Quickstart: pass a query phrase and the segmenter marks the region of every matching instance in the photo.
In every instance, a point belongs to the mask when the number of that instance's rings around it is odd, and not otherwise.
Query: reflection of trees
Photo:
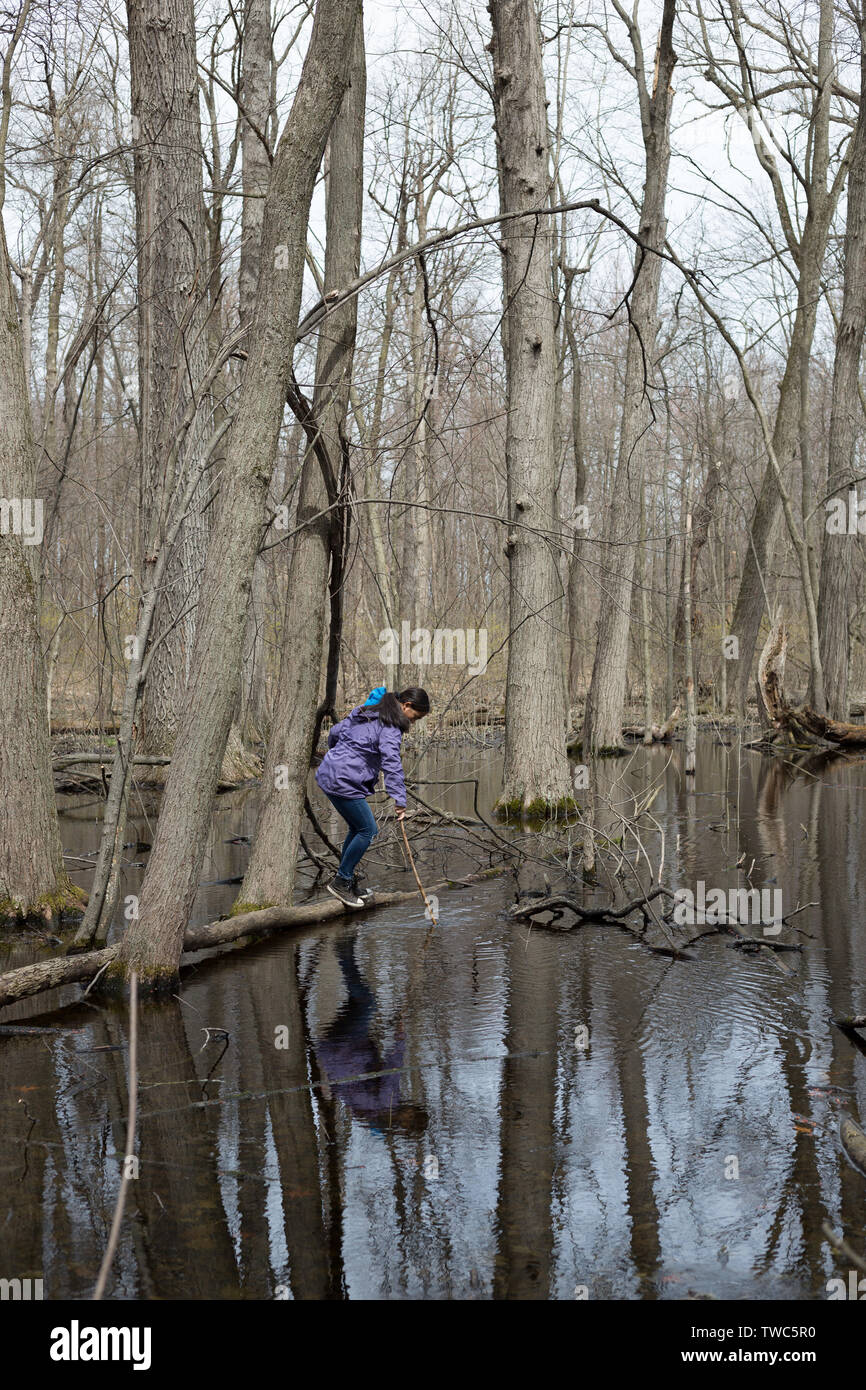
[[[279,968],[267,953],[258,954],[248,980],[270,1117],[279,1168],[284,1225],[288,1254],[288,1281],[295,1300],[327,1299],[332,1295],[328,1242],[325,1231],[317,1133],[310,1088],[305,1045],[306,1032],[301,1006],[298,976],[298,947],[280,957]],[[275,1029],[282,1024],[288,1028],[288,1048],[275,1047]]]
[[[618,1044],[615,1048],[617,1080],[622,1109],[627,1207],[630,1224],[630,1248],[632,1261],[640,1282],[642,1298],[654,1298],[656,1293],[656,1279],[661,1263],[661,1249],[659,1233],[659,1211],[655,1193],[656,1170],[649,1137],[650,1121],[643,1053],[640,1046],[625,1047]]]
[[[174,1001],[140,1006],[139,1013],[139,1109],[138,1132],[139,1178],[129,1186],[128,1209],[131,1220],[140,1222],[140,1296],[170,1299],[230,1298],[237,1295],[238,1274],[215,1162],[217,1107],[200,1104],[203,1087],[190,1051],[180,1005]],[[127,1109],[127,1079],[121,1053],[115,1053],[115,1083],[123,1116]],[[118,1155],[123,1153],[123,1138],[115,1126],[115,1148]],[[116,1041],[120,1041],[119,1018],[110,1023]]]
[[[36,1047],[33,1037],[2,1037],[3,1098],[0,1113],[0,1172],[4,1197],[0,1209],[2,1236],[0,1278],[44,1279],[44,1297],[56,1297],[68,1290],[69,1223],[65,1204],[55,1196],[63,1184],[74,1190],[74,1176],[66,1172],[66,1154],[57,1119],[55,1096],[62,1074],[53,1051],[64,1045],[52,1037],[49,1048]]]
[[[863,997],[854,990],[853,980],[862,980],[864,967],[862,947],[855,953],[854,940],[859,940],[863,906],[861,889],[863,841],[862,811],[854,803],[855,794],[847,788],[829,785],[822,799],[822,809],[818,824],[820,908],[827,965],[830,982],[826,1013],[830,1017],[849,1016],[862,1010]],[[839,1179],[839,1214],[844,1236],[851,1236],[856,1249],[860,1250],[863,1225],[863,1181],[836,1144]],[[830,1072],[833,1084],[855,1096],[858,1076],[855,1048],[840,1030],[830,1026]],[[848,905],[848,911],[840,911],[840,903]]]
[[[320,951],[315,952],[313,965],[304,979],[301,973],[301,952],[299,946],[296,952],[301,1019],[303,1027],[304,1050],[310,1072],[313,1100],[319,1119],[319,1126],[324,1136],[324,1151],[321,1168],[322,1180],[323,1215],[329,1272],[329,1298],[342,1299],[347,1297],[346,1273],[343,1254],[344,1212],[343,1146],[338,1141],[337,1103],[321,1073],[309,1024],[310,997],[316,964]]]
[[[415,1018],[421,1003],[410,987],[399,1014],[392,1020],[390,1046],[381,1039],[385,1030],[372,981],[373,970],[361,971],[356,955],[357,933],[353,931],[336,942],[335,951],[344,998],[334,1017],[316,1040],[312,1056],[320,1084],[317,1090],[321,1106],[330,1105],[328,1132],[335,1137],[340,1120],[349,1116],[378,1135],[389,1158],[397,1232],[396,1251],[399,1258],[399,1290],[408,1294],[413,1261],[422,1268],[434,1258],[437,1269],[448,1266],[448,1254],[430,1257],[430,1236],[449,1245],[430,1202],[424,1169],[427,1110],[416,1098],[420,1082],[407,1062],[406,1017]],[[332,1213],[332,1224],[342,1221],[342,1213]],[[417,986],[417,971],[410,975]]]
[[[755,803],[742,806],[738,825],[739,851],[760,863],[763,856],[772,856],[779,881],[788,864],[792,795],[808,795],[810,839],[806,846],[804,866],[796,885],[792,867],[787,882],[802,902],[812,898],[811,885],[817,872],[832,979],[850,981],[850,962],[844,945],[845,931],[839,929],[839,916],[834,913],[834,924],[828,932],[827,904],[838,903],[838,889],[831,885],[834,862],[844,841],[844,829],[839,820],[841,790],[837,788],[827,797],[820,775],[830,766],[827,757],[813,754],[798,761],[763,757],[758,765]],[[790,1238],[792,1222],[799,1228],[802,1254],[810,1287],[817,1292],[823,1284],[825,1244],[820,1225],[828,1216],[818,1163],[818,1144],[816,1138],[790,1123],[791,1158],[775,1199],[776,1208],[758,1268],[763,1273],[778,1258],[784,1237]],[[809,1091],[805,1057],[800,1055],[796,1031],[782,1026],[776,1035],[781,1075],[792,1115],[800,1115],[809,1122],[821,1123]],[[832,1009],[828,1000],[820,1010],[825,1019]],[[805,1033],[812,1032],[804,1006]],[[831,1044],[834,1054],[839,1046],[835,1038]]]
[[[498,1237],[493,1296],[500,1299],[545,1299],[550,1295],[553,1251],[551,1208],[554,1156],[554,1118],[556,1091],[558,974],[555,951],[537,934],[513,931],[507,948],[509,992],[501,1093],[501,1164],[497,1210]],[[534,1051],[538,1056],[520,1055]]]

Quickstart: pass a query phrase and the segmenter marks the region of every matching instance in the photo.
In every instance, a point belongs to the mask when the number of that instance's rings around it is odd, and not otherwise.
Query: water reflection
[[[377,1014],[376,996],[359,969],[356,958],[357,933],[337,944],[336,954],[347,995],[346,1003],[339,1010],[333,1021],[315,1044],[322,1082],[353,1116],[372,1130],[381,1133],[396,1127],[409,1133],[421,1133],[427,1128],[427,1115],[423,1107],[400,1100],[402,1072],[406,1055],[405,1021],[402,1012],[396,1023],[393,1041],[389,1047],[382,1048],[373,1032]]]
[[[831,1021],[866,1007],[864,767],[837,761],[787,766],[703,738],[694,789],[683,776],[680,748],[640,750],[631,762],[601,765],[594,784],[599,827],[614,837],[620,808],[659,785],[646,851],[655,864],[664,845],[669,882],[778,887],[785,909],[817,903],[797,916],[802,955],[744,957],[722,937],[700,941],[687,964],[651,956],[629,935],[602,926],[559,937],[512,926],[501,914],[512,889],[497,881],[441,897],[442,925],[429,937],[422,904],[263,942],[203,963],[184,976],[180,999],[141,1007],[139,1158],[109,1293],[115,1298],[572,1298],[583,1289],[591,1298],[822,1297],[837,1264],[820,1229],[826,1219],[859,1250],[864,1247],[864,1179],[842,1156],[835,1129],[841,1107],[866,1116],[866,1058]],[[89,1297],[108,1236],[125,1136],[128,1064],[126,1015],[67,992],[3,1010],[0,1029],[21,1021],[44,1032],[0,1035],[0,1277],[44,1277],[46,1297]],[[220,800],[204,879],[242,874],[255,805],[247,796]],[[64,827],[67,849],[90,852],[98,829],[92,807],[77,806]],[[209,881],[195,909],[199,921],[229,909],[233,888]],[[408,886],[398,851],[384,847],[375,873],[385,883]],[[429,781],[468,775],[465,754],[427,761]],[[472,815],[472,787],[429,792]],[[495,787],[496,765],[473,750],[471,771]],[[133,834],[151,842],[150,815]],[[28,949],[18,946],[3,964],[21,963]]]

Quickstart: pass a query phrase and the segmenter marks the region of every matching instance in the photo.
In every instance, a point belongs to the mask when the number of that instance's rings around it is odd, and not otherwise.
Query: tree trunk
[[[861,16],[861,98],[853,140],[848,184],[843,301],[836,343],[828,453],[828,490],[848,502],[847,494],[855,476],[855,448],[861,425],[861,405],[859,395],[859,368],[866,321],[866,34]],[[827,715],[844,721],[848,716],[850,585],[855,536],[831,534],[824,530],[818,608],[819,637]],[[824,508],[819,508],[819,520],[824,521]]]
[[[5,504],[0,531],[0,650],[3,654],[4,672],[0,687],[0,847],[0,918],[39,916],[50,920],[83,904],[83,896],[65,874],[53,788],[43,657],[37,615],[34,546],[26,546],[14,513],[6,514],[7,503],[21,508],[34,522],[38,516],[35,497],[36,471],[30,407],[20,333],[3,224],[0,217],[0,494]]]
[[[566,294],[564,310],[565,330],[572,371],[571,406],[571,428],[574,470],[574,511],[572,535],[572,549],[568,559],[568,699],[570,704],[575,704],[579,696],[582,672],[581,645],[579,635],[582,618],[582,594],[580,549],[582,540],[581,509],[585,504],[587,474],[583,443],[582,416],[582,398],[583,370],[576,338],[571,292],[575,271],[566,271]]]
[[[619,746],[625,695],[632,590],[646,443],[651,421],[648,391],[653,366],[661,260],[652,250],[661,250],[665,241],[665,203],[670,154],[671,80],[677,57],[671,44],[676,0],[665,0],[657,52],[653,93],[647,93],[640,46],[634,23],[629,26],[636,53],[635,71],[639,88],[645,156],[645,181],[639,231],[642,245],[638,248],[631,302],[622,415],[616,476],[602,551],[605,573],[601,590],[597,644],[584,721],[584,754],[595,753]]]
[[[244,904],[291,903],[296,859],[312,752],[326,625],[326,595],[334,516],[324,515],[330,501],[321,463],[314,447],[308,448],[303,466],[297,522],[305,527],[294,538],[282,633],[282,658],[256,831],[240,898]],[[359,274],[363,186],[363,155],[366,80],[363,24],[358,21],[350,84],[330,135],[324,295],[351,281]],[[314,415],[334,478],[339,476],[353,362],[357,319],[357,300],[354,296],[326,317],[318,337]]]
[[[692,561],[693,516],[692,509],[694,457],[689,461],[686,491],[683,572],[683,592],[684,654],[686,697],[686,747],[685,772],[686,776],[695,774],[696,742],[696,720],[695,677],[693,655],[692,580],[694,569]]]
[[[782,510],[781,501],[772,464],[768,463],[753,514],[740,584],[730,630],[739,640],[739,652],[735,690],[736,711],[740,720],[744,719],[754,653],[766,604],[766,586],[769,567],[772,561]],[[819,284],[818,265],[813,262],[810,271],[801,272],[797,310],[786,367],[781,386],[773,433],[773,449],[782,470],[789,467],[793,458],[799,427],[800,357],[810,353],[814,332]]]
[[[273,68],[270,0],[245,0],[242,57],[242,96],[244,117],[241,136],[242,170],[241,247],[239,273],[239,310],[241,323],[249,323],[253,316],[261,267],[261,243],[265,198],[267,192],[270,166],[271,89]]]
[[[556,555],[546,534],[558,531],[555,491],[554,421],[555,361],[553,304],[550,289],[551,233],[546,216],[529,216],[509,221],[502,226],[507,384],[506,462],[510,529],[506,546],[509,562],[509,624],[504,785],[499,805],[504,811],[545,810],[569,798],[571,786],[565,746],[566,720],[559,623],[562,589]],[[545,92],[538,18],[532,0],[491,0],[495,115],[502,212],[544,209],[550,182]]]
[[[652,743],[652,685],[650,597],[652,590],[652,567],[647,565],[646,553],[647,549],[646,487],[641,494],[640,536],[641,634],[642,667],[644,694],[644,744]]]
[[[190,383],[201,380],[207,368],[208,279],[193,0],[127,0],[134,149],[134,175],[138,254],[138,357],[140,408],[140,514],[144,590],[163,533],[172,496],[192,471],[207,422],[203,411],[172,474],[166,469],[171,445],[190,398]],[[172,754],[189,673],[196,623],[195,610],[207,542],[206,487],[203,482],[183,525],[166,575],[155,614],[154,637],[163,638],[155,651],[140,708],[139,747],[149,755]]]
[[[242,201],[242,237],[239,276],[239,307],[241,324],[248,324],[252,320],[261,259],[261,229],[270,165],[269,152],[273,63],[270,0],[245,0],[242,60],[242,98],[246,116],[241,135],[243,196]],[[265,617],[267,598],[267,571],[265,557],[259,555],[255,563],[244,644],[242,689],[238,722],[239,731],[244,742],[254,744],[266,736],[269,723],[266,693]]]
[[[798,245],[792,249],[798,273],[797,306],[774,424],[772,450],[783,478],[791,464],[802,426],[802,397],[803,365],[810,357],[821,290],[821,273],[828,232],[838,197],[838,177],[828,189],[830,103],[832,84],[832,0],[821,0],[818,58],[818,90],[812,115],[811,157],[802,234]],[[753,515],[731,631],[739,640],[736,699],[738,717],[743,721],[750,687],[752,664],[766,602],[766,586],[783,508],[772,459],[767,465]]]
[[[692,603],[696,600],[698,566],[701,554],[708,540],[709,530],[713,517],[721,479],[721,464],[711,460],[701,493],[694,506],[692,518],[693,526],[690,547],[690,564],[689,575]],[[674,632],[675,653],[684,663],[685,624],[684,613],[684,585],[682,585],[678,599]],[[676,672],[677,678],[682,672]]]
[[[138,970],[141,990],[173,988],[176,983],[184,933],[197,889],[220,767],[239,693],[243,639],[253,567],[261,536],[265,503],[291,375],[305,261],[307,224],[314,186],[330,129],[349,79],[357,0],[319,0],[308,50],[288,121],[275,154],[264,211],[261,272],[245,370],[226,458],[222,503],[209,548],[201,592],[199,619],[185,709],[152,850],[140,897],[139,918],[129,924],[119,957],[103,978],[107,989],[124,989],[129,970]]]

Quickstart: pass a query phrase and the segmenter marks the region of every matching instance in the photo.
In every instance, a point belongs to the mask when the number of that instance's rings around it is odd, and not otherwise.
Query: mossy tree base
[[[580,812],[580,807],[573,797],[564,797],[552,802],[542,798],[514,797],[497,801],[493,812],[497,819],[503,822],[516,821],[532,821],[541,822],[549,820],[561,820]]]
[[[106,999],[125,1000],[130,998],[130,967],[119,958],[115,958],[93,983],[90,992]],[[177,992],[180,986],[180,975],[179,968],[173,969],[146,969],[137,971],[138,995],[154,998],[165,997]]]
[[[606,759],[627,756],[633,751],[625,746],[618,744],[612,744],[610,745],[603,745],[594,751],[593,756]]]
[[[246,901],[238,899],[233,905],[228,914],[230,918],[247,913],[264,910],[268,908],[277,906],[277,903],[266,901],[262,902]]]
[[[87,902],[87,894],[64,875],[63,883],[55,891],[42,894],[33,901],[26,903],[7,897],[0,899],[0,931],[33,927],[58,926],[65,922],[71,924],[80,920]]]

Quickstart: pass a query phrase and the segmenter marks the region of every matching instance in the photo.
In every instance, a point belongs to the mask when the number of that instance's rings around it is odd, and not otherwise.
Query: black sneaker
[[[362,882],[366,877],[366,875],[356,872],[352,880],[352,887],[359,897],[364,900],[371,898],[375,894],[372,888],[362,886]]]
[[[364,902],[354,885],[354,880],[349,881],[336,874],[326,886],[327,891],[340,900],[347,906],[356,908],[364,906]]]

